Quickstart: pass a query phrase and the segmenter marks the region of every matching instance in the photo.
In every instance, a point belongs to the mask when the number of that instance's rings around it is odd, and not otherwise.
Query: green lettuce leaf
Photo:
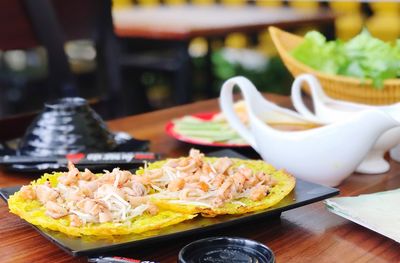
[[[306,34],[303,42],[292,51],[292,55],[298,60],[307,65],[315,69],[327,73],[355,77],[362,79],[371,79],[375,88],[382,88],[384,80],[394,78],[400,76],[400,40],[396,41],[395,46],[373,37],[365,28],[361,33],[352,39],[345,43],[339,40],[331,41],[326,41],[325,37],[320,33],[316,31],[311,31]]]

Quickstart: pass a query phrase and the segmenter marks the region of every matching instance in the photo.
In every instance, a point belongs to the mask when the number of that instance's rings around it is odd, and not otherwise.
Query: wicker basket
[[[273,41],[284,63],[293,76],[296,76],[304,73],[308,73],[312,74],[318,78],[325,92],[332,97],[338,99],[361,103],[378,105],[394,103],[400,101],[400,79],[389,79],[384,81],[384,88],[379,90],[373,88],[371,80],[362,80],[355,78],[328,74],[317,71],[302,63],[296,60],[289,52],[303,41],[302,37],[283,31],[275,27],[268,27]]]

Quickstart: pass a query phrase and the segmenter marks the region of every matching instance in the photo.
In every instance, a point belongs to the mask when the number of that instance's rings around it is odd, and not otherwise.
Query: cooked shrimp
[[[189,151],[189,156],[193,158],[198,158],[200,159],[204,157],[204,154],[201,153],[200,150],[192,148]]]
[[[251,189],[249,196],[250,199],[254,201],[258,201],[265,197],[267,195],[269,188],[268,186],[264,185],[258,185]]]
[[[123,191],[121,189],[117,188],[110,184],[103,184],[98,188],[94,194],[94,198],[99,199],[103,198],[111,194],[112,193],[114,193],[118,195],[123,198],[124,194],[125,195]]]
[[[227,178],[218,190],[218,196],[219,196],[223,199],[228,200],[232,199],[234,194],[233,193],[235,189],[235,185],[233,179],[231,178]]]
[[[138,182],[133,182],[135,183],[132,183],[131,189],[132,189],[136,196],[141,196],[146,195],[148,191],[144,185]]]
[[[192,173],[197,169],[196,161],[194,160],[190,160],[184,159],[183,164],[180,164],[180,166],[176,167],[176,171],[177,170],[181,172]]]
[[[86,203],[93,201],[89,198],[85,198],[76,203],[77,208],[83,211],[86,210],[85,207],[88,204]]]
[[[22,198],[32,200],[36,199],[36,194],[33,188],[31,188],[33,187],[29,185],[27,186],[22,186],[21,191],[20,189],[21,196]]]
[[[86,181],[80,180],[78,183],[78,187],[83,191],[81,192],[87,196],[88,196],[92,197],[94,192],[97,188],[98,190],[99,182],[97,181]]]
[[[211,185],[215,187],[220,187],[223,183],[225,179],[225,176],[223,174],[219,174],[211,181]]]
[[[74,214],[70,214],[70,225],[74,227],[79,227],[83,225],[83,223],[81,219],[76,215]]]
[[[183,172],[179,171],[181,172],[177,172],[177,177],[180,178],[186,179],[187,178],[192,175],[189,173]]]
[[[49,201],[56,201],[56,200],[59,196],[59,192],[56,190],[50,187],[49,181],[44,184],[35,186],[35,193],[37,198],[40,202],[44,204],[48,202]]]
[[[184,181],[188,183],[192,183],[199,182],[200,178],[200,174],[196,173],[194,174],[185,176],[184,178],[183,176]]]
[[[265,176],[266,180],[265,178],[266,184],[267,184],[271,186],[275,186],[277,183],[277,181],[269,174],[265,174]]]
[[[272,176],[268,174],[261,171],[261,172],[256,173],[256,176],[258,180],[264,184],[274,184]]]
[[[126,198],[128,202],[132,207],[136,207],[143,204],[147,203],[149,199],[148,198],[147,196],[126,196]]]
[[[185,185],[185,180],[181,178],[178,178],[174,180],[169,183],[167,189],[170,191],[178,191],[182,189]]]
[[[88,196],[89,195],[84,194],[84,190],[83,192],[80,188],[68,188],[66,192],[63,195],[64,199],[67,201],[71,201],[76,202],[81,200]]]
[[[92,198],[94,193],[88,188],[83,188],[78,192],[80,192],[82,196],[88,197]]]
[[[100,213],[106,209],[103,205],[97,202],[96,202],[93,207],[89,210],[89,214],[95,216],[99,215]]]
[[[114,168],[112,172],[114,175],[115,173],[115,181],[113,182],[114,186],[118,187],[122,187],[123,186],[129,181],[132,176],[132,174],[128,171],[123,171],[118,168]]]
[[[253,177],[253,172],[250,168],[241,166],[241,167],[238,168],[238,172],[240,173],[249,180]]]
[[[223,157],[223,158],[218,159],[213,165],[215,169],[218,173],[222,174],[233,164],[232,160],[227,157]]]
[[[241,192],[243,190],[246,179],[246,178],[242,173],[236,172],[232,177],[234,181],[234,183],[238,192]]]
[[[100,202],[99,202],[93,199],[87,198],[86,198],[77,203],[77,207],[83,212],[87,214],[89,214],[95,216],[100,215],[98,214],[106,209]]]
[[[151,215],[156,215],[159,211],[158,207],[155,205],[149,202],[148,204],[149,206],[147,210],[147,212]]]
[[[152,170],[146,170],[143,176],[146,178],[150,179],[151,180],[161,178],[163,175],[163,170],[161,169],[156,169]]]
[[[45,214],[55,219],[57,219],[65,216],[69,214],[68,213],[67,209],[64,208],[55,202],[51,201],[48,201],[45,205],[46,210]]]
[[[106,171],[106,172],[99,180],[100,184],[114,184],[116,177],[117,176],[113,173],[108,172],[110,171]]]
[[[80,175],[79,171],[70,160],[68,163],[68,172],[58,178],[58,181],[67,186],[72,185],[76,185],[79,179],[79,175]]]
[[[207,175],[211,173],[215,173],[217,171],[214,171],[213,167],[210,166],[212,165],[208,164],[210,163],[204,162],[201,168],[201,171],[202,173]]]
[[[189,164],[190,160],[190,158],[182,157],[183,158],[179,158],[178,161],[178,166],[176,168],[184,166],[187,166]]]
[[[167,167],[176,168],[179,164],[179,159],[168,159],[165,164],[164,166]]]
[[[81,174],[80,178],[83,180],[87,181],[91,181],[97,179],[97,176],[90,171],[90,170],[86,168]]]
[[[136,192],[131,188],[129,187],[122,187],[121,190],[124,194],[125,192],[125,196],[137,196]]]
[[[150,185],[152,182],[153,181],[149,178],[145,176],[135,176],[133,180],[132,178],[132,181],[136,181],[142,183],[144,185]]]
[[[108,209],[105,209],[105,210],[99,213],[99,222],[101,223],[108,222],[112,221],[112,215]]]
[[[203,162],[204,154],[199,151],[200,150],[194,149],[192,148],[189,152],[189,157],[193,159],[198,167],[200,167],[201,166]]]
[[[147,194],[147,190],[145,186],[139,182],[133,182],[130,187],[125,186],[121,188],[121,191],[126,194],[124,195],[137,196],[142,196],[146,194]]]
[[[244,167],[240,167],[240,169],[238,169],[238,172],[243,175],[246,179],[244,183],[244,187],[245,189],[249,189],[253,187],[259,182],[256,176],[255,177],[253,172],[250,168]]]

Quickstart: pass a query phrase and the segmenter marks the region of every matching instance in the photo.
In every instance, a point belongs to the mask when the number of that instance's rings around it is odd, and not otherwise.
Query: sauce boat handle
[[[223,84],[220,92],[220,96],[219,101],[220,107],[223,113],[226,117],[230,125],[257,151],[257,147],[254,136],[253,136],[248,127],[245,126],[239,118],[237,114],[234,109],[233,89],[236,85],[240,89],[244,97],[246,104],[251,102],[250,98],[254,92],[259,93],[250,81],[243,77],[235,77],[230,79],[229,79]],[[246,105],[248,115],[250,112],[249,105]]]
[[[314,76],[310,74],[302,74],[297,76],[294,81],[291,88],[291,97],[292,103],[297,112],[298,112],[304,117],[311,121],[321,122],[321,120],[312,112],[309,109],[305,104],[303,100],[301,92],[303,83],[307,83],[310,90],[311,95],[313,104],[314,105],[314,109],[318,108],[320,103],[322,103],[326,100],[326,96],[322,89],[320,84],[318,80]]]

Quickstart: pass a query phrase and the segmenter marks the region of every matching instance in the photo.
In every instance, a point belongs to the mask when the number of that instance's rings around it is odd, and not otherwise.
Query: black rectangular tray
[[[199,216],[193,219],[155,231],[151,231],[140,234],[133,234],[121,236],[116,236],[105,239],[97,239],[90,237],[71,237],[59,232],[49,230],[39,227],[33,226],[36,230],[46,238],[57,245],[70,254],[74,256],[83,255],[99,254],[113,250],[144,245],[149,243],[162,241],[183,236],[192,235],[196,233],[213,230],[238,224],[257,219],[278,216],[283,212],[292,209],[322,200],[339,194],[339,190],[334,188],[324,186],[296,179],[296,185],[294,190],[280,202],[276,205],[268,209],[252,213],[240,215],[231,215],[219,216],[212,218],[207,218]],[[231,150],[222,150],[208,155],[211,156],[226,156],[238,158],[246,158]],[[20,186],[4,188],[0,189],[0,194],[3,199],[7,201],[8,197],[19,190]]]

